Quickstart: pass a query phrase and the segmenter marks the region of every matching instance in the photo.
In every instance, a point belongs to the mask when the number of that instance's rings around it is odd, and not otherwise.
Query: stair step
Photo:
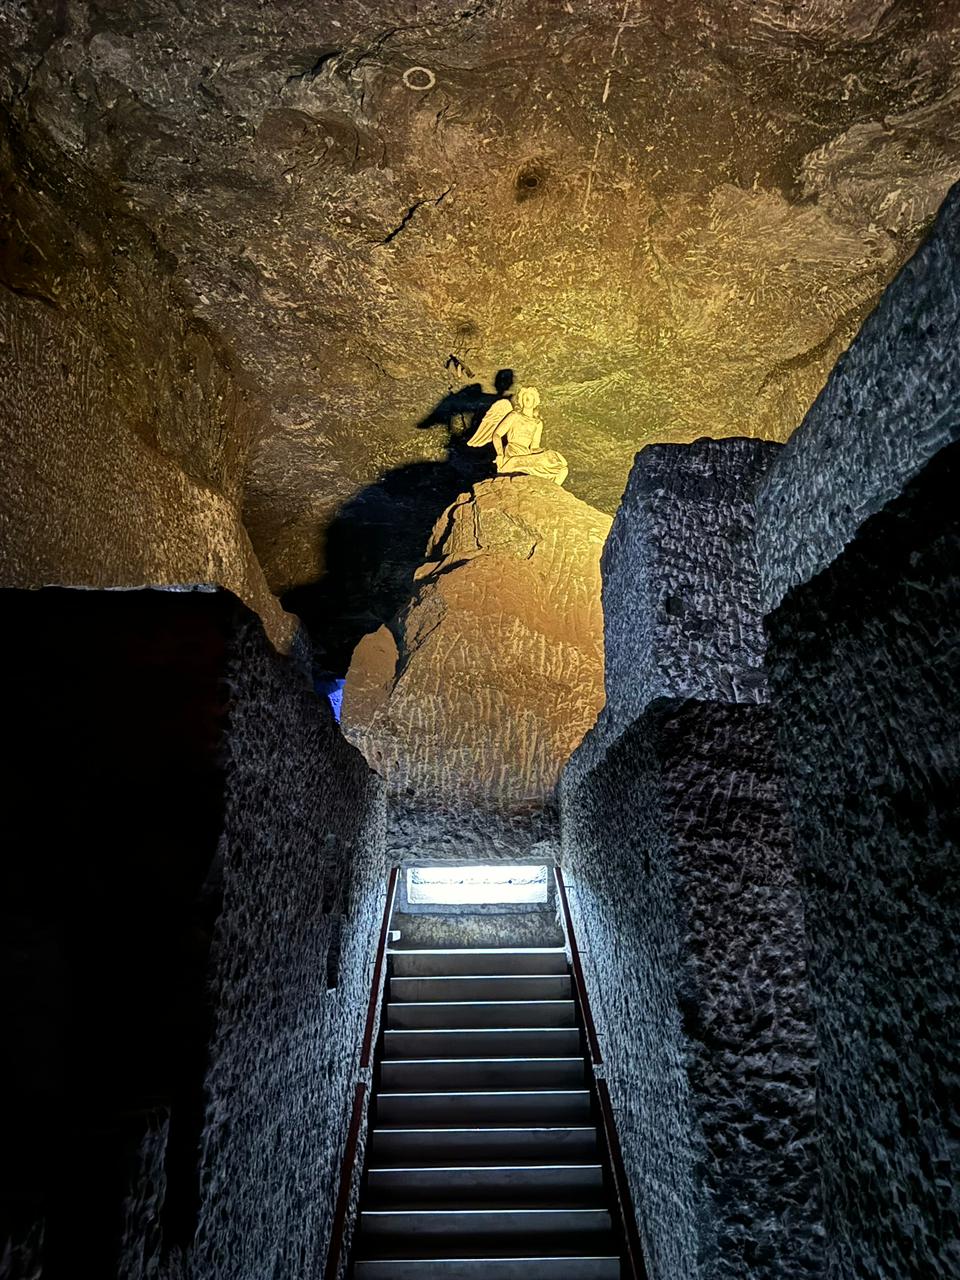
[[[412,1237],[469,1237],[475,1241],[490,1239],[497,1241],[533,1236],[567,1237],[612,1232],[611,1216],[607,1210],[595,1208],[540,1208],[530,1209],[503,1207],[488,1209],[459,1208],[445,1209],[366,1209],[360,1212],[360,1231],[364,1237],[387,1236],[410,1241]]]
[[[354,1269],[355,1280],[619,1280],[621,1273],[620,1259],[615,1256],[562,1256],[552,1255],[490,1258],[371,1259],[358,1261]]]
[[[461,948],[392,951],[371,1137],[351,1273],[356,1280],[621,1280],[623,1268],[595,1126],[590,1123],[592,1095],[564,948]]]
[[[417,1059],[382,1061],[380,1080],[382,1089],[393,1091],[420,1089],[481,1088],[521,1088],[574,1086],[583,1083],[586,1077],[584,1059],[580,1057],[553,1057],[462,1059]]]
[[[461,1124],[491,1122],[495,1124],[526,1123],[583,1123],[589,1120],[591,1107],[589,1090],[466,1091],[379,1093],[376,1099],[377,1123],[402,1125]]]
[[[463,949],[393,950],[389,952],[390,972],[397,977],[497,974],[567,974],[568,963],[564,948],[467,948]]]
[[[546,975],[488,975],[479,974],[432,977],[392,977],[390,981],[390,999],[400,1002],[454,1001],[544,1000],[570,998],[571,980],[568,974]]]
[[[490,1165],[383,1168],[370,1168],[367,1175],[367,1188],[372,1201],[378,1205],[390,1201],[412,1202],[417,1200],[448,1201],[503,1199],[520,1207],[534,1201],[545,1204],[548,1200],[559,1205],[576,1200],[586,1203],[603,1193],[603,1173],[600,1164],[529,1164],[525,1165]]]
[[[408,1003],[390,1002],[387,1007],[387,1027],[393,1029],[435,1029],[568,1027],[575,1024],[575,1008],[573,1000],[554,999],[519,1001],[475,1001]]]
[[[529,1126],[488,1125],[480,1127],[394,1127],[378,1126],[373,1130],[371,1158],[378,1166],[447,1161],[461,1165],[479,1162],[495,1164],[588,1159],[596,1157],[597,1139],[595,1127],[583,1125]]]
[[[575,1027],[554,1028],[477,1028],[473,1029],[441,1028],[426,1030],[385,1030],[384,1035],[384,1059],[443,1058],[522,1057],[571,1055],[580,1054],[580,1031]]]

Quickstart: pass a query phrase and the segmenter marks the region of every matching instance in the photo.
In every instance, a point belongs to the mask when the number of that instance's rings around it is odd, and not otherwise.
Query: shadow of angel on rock
[[[389,621],[409,599],[415,570],[422,564],[429,537],[438,519],[460,494],[497,473],[497,453],[492,441],[477,448],[468,444],[491,409],[502,401],[514,382],[513,370],[501,369],[495,377],[493,394],[476,381],[450,391],[415,425],[418,430],[438,430],[445,433],[446,458],[401,465],[358,492],[342,506],[324,534],[324,575],[318,582],[294,588],[284,595],[283,605],[300,616],[311,636],[315,653],[315,670],[326,675],[344,676],[355,646],[362,636]]]

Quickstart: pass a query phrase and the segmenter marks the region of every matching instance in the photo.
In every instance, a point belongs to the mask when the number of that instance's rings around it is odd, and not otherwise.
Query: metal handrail
[[[393,910],[399,874],[399,867],[393,867],[389,874],[387,893],[375,961],[363,1041],[361,1047],[360,1068],[369,1067],[372,1054],[373,1033],[380,999],[390,922]]]
[[[588,996],[565,884],[561,868],[555,865],[554,871],[567,939],[570,947],[573,982],[587,1040],[593,1080],[600,1109],[601,1129],[623,1226],[628,1268],[632,1280],[646,1280],[647,1274],[641,1240],[618,1135],[607,1081],[602,1076],[598,1077],[595,1069],[602,1064],[602,1054]]]
[[[351,1116],[341,1164],[338,1192],[323,1280],[337,1280],[349,1210],[351,1189],[368,1088],[366,1080],[356,1081]],[[359,1062],[361,1071],[369,1067],[372,1054],[373,1038],[382,993],[387,942],[400,868],[394,866],[389,875],[386,898],[375,960]]]

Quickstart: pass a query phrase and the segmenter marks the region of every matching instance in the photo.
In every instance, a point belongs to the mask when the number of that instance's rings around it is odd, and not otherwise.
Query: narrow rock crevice
[[[411,222],[420,209],[426,205],[432,205],[438,208],[453,187],[448,187],[436,197],[424,197],[414,202],[407,210],[400,221],[379,243],[383,245],[389,244],[403,232]]]

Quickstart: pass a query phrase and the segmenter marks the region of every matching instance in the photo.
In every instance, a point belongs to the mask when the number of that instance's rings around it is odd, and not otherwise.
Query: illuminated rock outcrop
[[[611,520],[549,481],[527,476],[486,480],[458,498],[437,522],[409,604],[391,624],[364,638],[356,649],[347,679],[343,709],[343,730],[387,780],[391,793],[446,812],[472,804],[484,811],[521,812],[536,810],[551,796],[563,764],[592,724],[603,703],[603,643],[599,559]]]

